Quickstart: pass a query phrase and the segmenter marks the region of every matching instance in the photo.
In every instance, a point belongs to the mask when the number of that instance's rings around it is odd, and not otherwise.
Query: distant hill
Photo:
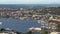
[[[33,7],[37,8],[42,7],[60,7],[60,4],[0,4],[0,8],[28,8]]]

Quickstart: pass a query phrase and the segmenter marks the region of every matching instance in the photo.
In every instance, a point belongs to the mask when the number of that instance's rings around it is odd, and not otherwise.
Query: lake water
[[[35,27],[41,27],[41,24],[37,23],[37,20],[22,20],[11,18],[0,18],[0,22],[2,22],[2,25],[0,25],[0,28],[9,28],[13,30],[15,30],[19,32],[26,32],[28,28]]]

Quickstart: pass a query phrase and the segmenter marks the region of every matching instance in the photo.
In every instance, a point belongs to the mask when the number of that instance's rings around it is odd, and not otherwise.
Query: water
[[[13,30],[15,30],[19,32],[26,32],[28,28],[35,27],[40,27],[42,25],[38,23],[37,24],[37,20],[22,20],[11,18],[0,18],[0,22],[2,22],[2,26],[0,23],[0,28],[9,28]]]

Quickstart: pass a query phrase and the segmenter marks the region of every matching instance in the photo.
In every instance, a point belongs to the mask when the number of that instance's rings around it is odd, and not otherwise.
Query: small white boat
[[[0,22],[0,24],[1,26],[3,22]]]

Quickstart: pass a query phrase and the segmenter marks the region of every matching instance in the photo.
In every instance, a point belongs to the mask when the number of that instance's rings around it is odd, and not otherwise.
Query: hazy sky
[[[0,4],[60,4],[60,0],[0,0]]]

